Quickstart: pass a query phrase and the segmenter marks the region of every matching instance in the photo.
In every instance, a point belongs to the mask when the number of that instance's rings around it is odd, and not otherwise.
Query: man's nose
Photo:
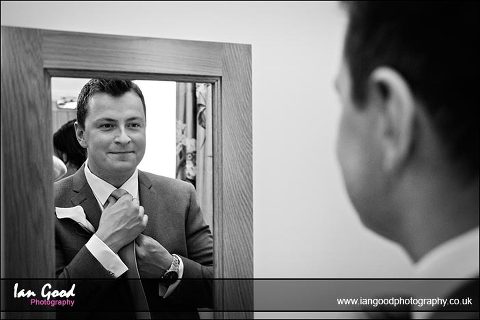
[[[129,143],[131,140],[125,127],[123,126],[119,126],[119,130],[115,138],[115,141],[116,143],[125,144]]]

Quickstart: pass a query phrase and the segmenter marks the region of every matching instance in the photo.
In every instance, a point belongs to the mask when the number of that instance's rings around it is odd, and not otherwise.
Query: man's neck
[[[89,169],[94,175],[108,183],[117,188],[119,188],[132,176],[135,171],[135,170],[128,172],[113,173],[107,172],[97,172],[94,167],[92,171],[92,166],[88,166]]]
[[[430,251],[441,244],[466,232],[479,226],[479,216],[478,177],[468,184],[460,186],[451,181],[445,180],[439,181],[423,179],[429,183],[425,183],[420,189],[418,183],[415,187],[411,187],[406,201],[401,201],[405,204],[402,210],[405,218],[401,228],[402,233],[400,237],[399,241],[410,255],[415,262],[419,260]],[[418,190],[424,190],[420,193]]]

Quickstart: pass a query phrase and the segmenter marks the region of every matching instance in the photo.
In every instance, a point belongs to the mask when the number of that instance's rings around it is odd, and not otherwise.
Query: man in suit
[[[78,99],[77,110],[76,135],[81,146],[87,150],[88,157],[85,163],[75,174],[59,181],[55,185],[56,226],[56,271],[59,282],[66,286],[76,284],[77,316],[109,318],[198,318],[195,308],[199,306],[211,306],[212,292],[208,279],[213,277],[212,237],[210,229],[205,223],[191,184],[141,171],[136,168],[144,156],[146,141],[146,117],[144,96],[138,86],[131,81],[121,80],[91,79],[82,89]],[[135,274],[143,280],[125,280]],[[72,313],[60,315],[71,319]]]
[[[431,292],[433,298],[440,296],[452,298],[471,297],[474,305],[454,305],[437,309],[434,318],[446,311],[478,311],[465,314],[449,313],[447,317],[467,317],[478,318],[479,227],[478,120],[474,112],[478,109],[478,94],[480,19],[479,3],[449,2],[346,2],[349,19],[344,46],[343,60],[336,84],[342,106],[337,145],[337,154],[348,194],[364,225],[379,234],[399,243],[406,251],[415,263],[415,277],[428,278],[467,278],[463,283],[454,282],[442,292]],[[430,317],[433,313],[417,312],[414,317]]]

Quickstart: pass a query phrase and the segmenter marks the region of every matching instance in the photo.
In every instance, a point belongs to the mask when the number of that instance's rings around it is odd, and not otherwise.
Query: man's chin
[[[111,163],[110,170],[108,171],[114,172],[120,174],[124,174],[132,172],[135,170],[138,164],[136,162],[126,161],[115,161]]]

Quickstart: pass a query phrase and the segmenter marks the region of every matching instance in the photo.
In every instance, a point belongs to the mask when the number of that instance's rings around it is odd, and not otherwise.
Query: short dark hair
[[[77,120],[80,126],[83,128],[85,127],[85,121],[88,111],[88,104],[91,97],[97,93],[105,93],[117,97],[121,96],[127,92],[133,91],[140,97],[145,115],[146,115],[146,109],[144,97],[142,92],[138,86],[130,80],[104,79],[92,79],[87,83],[85,84],[80,93],[77,100]]]
[[[76,119],[74,119],[69,121],[63,125],[55,132],[53,137],[54,151],[58,158],[62,159],[64,162],[64,155],[67,157],[66,162],[70,162],[78,168],[85,162],[86,158],[86,151],[79,143],[76,136],[74,125]]]
[[[352,80],[352,99],[361,107],[365,104],[367,80],[375,67],[384,66],[393,68],[404,77],[417,100],[424,106],[438,135],[445,146],[446,154],[470,174],[475,174],[478,178],[478,123],[476,112],[479,103],[478,94],[478,85],[480,52],[478,42],[480,38],[480,11],[478,2],[444,1],[430,2],[380,1],[343,2],[349,14],[349,22],[345,39],[344,55]]]

